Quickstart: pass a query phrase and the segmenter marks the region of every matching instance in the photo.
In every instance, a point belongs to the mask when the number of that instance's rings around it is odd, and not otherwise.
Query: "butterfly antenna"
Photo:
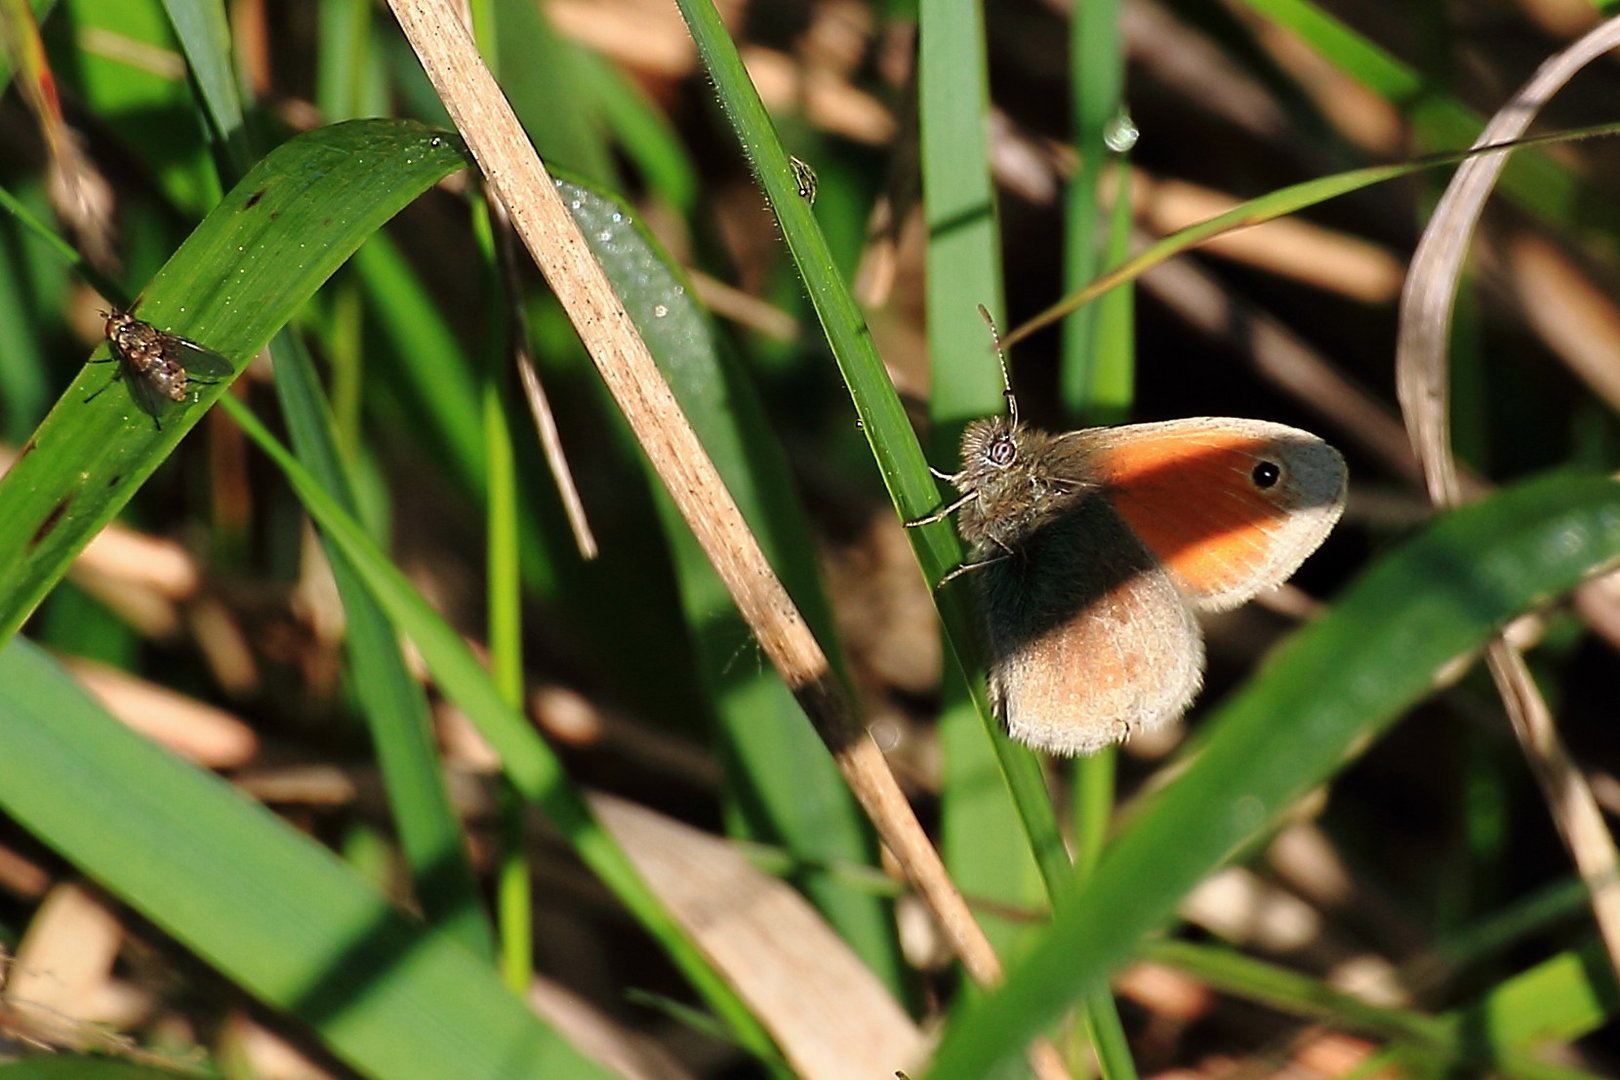
[[[1007,402],[1010,420],[1014,427],[1018,422],[1018,408],[1016,398],[1011,387],[1009,370],[998,329],[993,317],[986,307],[980,303],[978,310],[989,329],[1000,366],[1004,384],[1004,396]]]

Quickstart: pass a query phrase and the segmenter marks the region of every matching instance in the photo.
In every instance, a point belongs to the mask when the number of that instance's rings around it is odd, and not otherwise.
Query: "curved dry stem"
[[[1416,249],[1402,297],[1396,376],[1398,396],[1431,499],[1440,506],[1456,505],[1464,496],[1450,442],[1448,349],[1452,309],[1463,262],[1487,198],[1506,163],[1506,151],[1471,157],[1457,169]],[[1487,662],[1516,734],[1564,841],[1591,894],[1595,919],[1614,968],[1620,972],[1620,859],[1589,787],[1566,753],[1550,713],[1519,652],[1499,636],[1487,649]],[[1520,137],[1549,98],[1586,65],[1620,45],[1620,19],[1610,19],[1544,63],[1513,99],[1491,119],[1475,146],[1499,143]]]

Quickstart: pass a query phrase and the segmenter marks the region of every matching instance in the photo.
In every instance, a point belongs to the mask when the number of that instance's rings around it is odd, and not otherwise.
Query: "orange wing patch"
[[[1286,579],[1319,544],[1342,510],[1344,472],[1340,456],[1319,439],[1293,429],[1255,421],[1203,420],[1112,429],[1116,439],[1097,448],[1093,461],[1109,493],[1110,503],[1187,596],[1204,608],[1229,608]]]

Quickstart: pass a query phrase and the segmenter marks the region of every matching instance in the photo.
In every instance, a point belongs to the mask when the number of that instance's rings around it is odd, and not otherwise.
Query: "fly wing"
[[[232,364],[221,355],[194,342],[170,335],[165,335],[165,352],[190,374],[204,380],[220,380],[234,376],[235,370]]]
[[[1037,748],[1064,754],[1088,753],[1179,717],[1201,685],[1203,656],[1199,627],[1175,585],[1102,498],[1092,496],[1020,540],[1009,555],[975,572],[988,617],[991,656],[990,689],[996,712],[1013,736]]]
[[[159,424],[164,411],[175,403],[166,397],[156,383],[135,369],[126,361],[121,361],[120,379],[128,386],[131,396],[139,409]]]

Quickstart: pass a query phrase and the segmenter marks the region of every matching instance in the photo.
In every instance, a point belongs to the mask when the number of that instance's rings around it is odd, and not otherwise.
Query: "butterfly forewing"
[[[1324,441],[1298,429],[1259,421],[1201,419],[1103,429],[1076,433],[1082,446],[1090,435],[1096,441],[1085,449],[1090,472],[1103,480],[1109,502],[1192,602],[1205,609],[1231,607],[1286,579],[1321,542],[1343,509],[1345,474],[1342,458]]]

